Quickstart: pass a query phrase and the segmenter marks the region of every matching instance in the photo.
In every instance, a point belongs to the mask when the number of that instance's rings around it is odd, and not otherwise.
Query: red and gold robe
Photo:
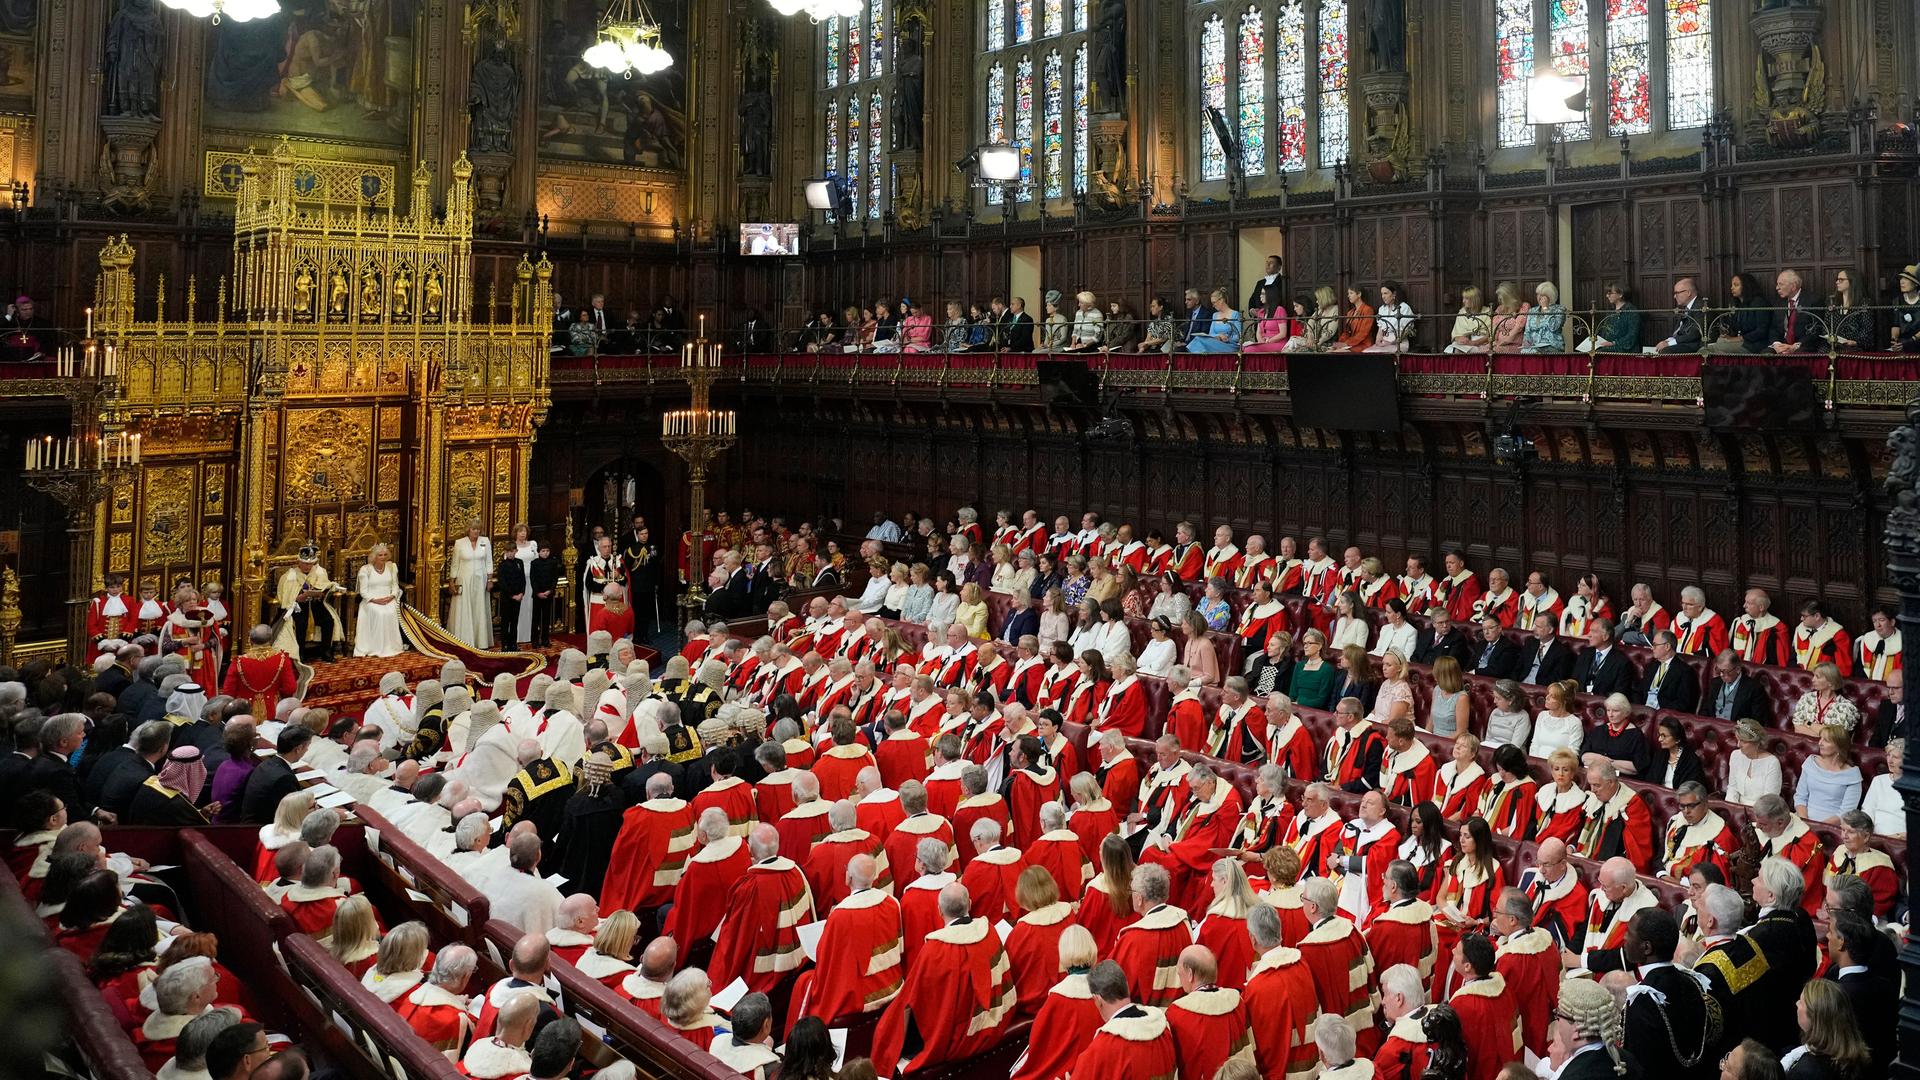
[[[1601,890],[1590,892],[1585,936],[1580,950],[1586,967],[1593,971],[1604,970],[1606,965],[1596,966],[1599,960],[1597,954],[1618,951],[1622,945],[1627,927],[1633,915],[1640,911],[1660,906],[1658,897],[1643,884],[1636,882],[1634,890],[1616,905]],[[1615,963],[1611,967],[1617,968],[1622,965]]]
[[[1176,1061],[1181,1077],[1213,1077],[1227,1059],[1244,1051],[1253,1039],[1241,991],[1230,987],[1199,987],[1185,994],[1166,1007],[1166,1020],[1172,1032]]]
[[[1324,750],[1325,769],[1322,778],[1344,789],[1348,783],[1365,782],[1365,762],[1374,752],[1374,747],[1380,747],[1384,763],[1384,735],[1379,726],[1363,718],[1357,721],[1349,728],[1338,728],[1328,740]]]
[[[1698,616],[1691,617],[1682,612],[1675,615],[1672,626],[1678,644],[1677,651],[1682,655],[1716,656],[1729,647],[1729,633],[1725,619],[1710,608],[1704,608]]]
[[[1584,809],[1584,818],[1578,841],[1572,845],[1573,853],[1598,861],[1617,856],[1627,857],[1641,873],[1651,870],[1654,864],[1653,820],[1645,800],[1624,783],[1620,783],[1613,796],[1603,802],[1596,793],[1589,792]]]
[[[1062,934],[1073,922],[1072,904],[1061,901],[1021,916],[1005,939],[1005,948],[1017,994],[1016,1011],[1022,1015],[1031,1015],[1039,1009],[1047,993],[1065,973],[1059,961],[1059,941]]]
[[[1505,1064],[1522,1058],[1522,1038],[1518,1010],[1502,976],[1497,970],[1484,978],[1473,980],[1460,987],[1448,1001],[1458,1015],[1467,1049],[1467,1066],[1464,1080],[1496,1080]]]
[[[1356,922],[1370,911],[1375,900],[1382,895],[1385,869],[1397,857],[1402,838],[1392,819],[1385,817],[1370,826],[1358,817],[1344,824],[1337,854],[1330,860],[1336,873],[1327,874],[1339,881],[1339,908]],[[1357,869],[1350,861],[1356,857],[1363,861]]]
[[[1786,666],[1788,654],[1788,630],[1786,624],[1775,615],[1768,613],[1756,618],[1744,614],[1732,620],[1729,635],[1729,647],[1745,662],[1765,665]]]
[[[721,921],[728,893],[734,881],[743,875],[752,862],[744,839],[734,836],[728,836],[702,847],[686,861],[683,872],[673,891],[673,903],[664,932],[676,941],[683,956],[696,943],[710,938]]]
[[[335,912],[341,900],[345,899],[345,894],[335,886],[310,887],[302,884],[295,884],[280,898],[279,907],[288,913],[294,924],[300,931],[316,938],[330,937]]]
[[[803,865],[807,880],[818,908],[831,908],[849,895],[850,889],[846,876],[847,866],[853,857],[864,854],[874,858],[878,867],[878,875],[873,883],[874,887],[883,891],[889,889],[891,882],[885,850],[881,841],[866,830],[857,827],[844,831],[831,833],[813,843]]]
[[[1433,800],[1440,805],[1443,818],[1456,820],[1475,815],[1480,807],[1489,780],[1485,771],[1475,760],[1462,770],[1455,761],[1449,760],[1439,768],[1435,783]]]
[[[1861,677],[1885,682],[1890,671],[1902,669],[1903,638],[1899,630],[1884,638],[1876,631],[1870,630],[1855,640],[1856,667]]]
[[[1498,944],[1496,952],[1496,969],[1503,977],[1518,1010],[1523,1047],[1543,1057],[1547,1048],[1552,1011],[1556,1007],[1562,975],[1560,952],[1552,936],[1547,930],[1535,927],[1523,931]]]
[[[1123,1009],[1102,1025],[1075,1062],[1069,1075],[1072,1080],[1174,1080],[1179,1076],[1171,1030],[1161,1010],[1136,1003]]]
[[[1430,610],[1435,607],[1445,607],[1455,625],[1467,626],[1474,622],[1476,607],[1483,594],[1483,586],[1471,570],[1463,570],[1455,575],[1436,579],[1431,594]]]
[[[814,919],[815,909],[805,874],[791,859],[778,855],[752,865],[731,887],[708,971],[713,983],[723,987],[742,977],[752,991],[770,992],[787,974],[800,968],[807,961],[797,934],[797,927]]]
[[[672,797],[649,800],[626,810],[609,862],[599,901],[607,910],[652,908],[670,902],[694,846],[694,816],[688,803]]]
[[[1236,568],[1233,577],[1234,586],[1241,589],[1249,589],[1262,580],[1273,582],[1275,578],[1276,560],[1270,555],[1262,553],[1257,555],[1243,555],[1240,566]],[[1277,586],[1272,590],[1276,593],[1280,591]]]
[[[811,802],[799,805],[784,815],[775,823],[780,839],[779,851],[800,866],[806,866],[814,844],[834,831],[829,820],[830,803],[817,799]]]
[[[1690,825],[1682,813],[1675,813],[1667,825],[1664,840],[1664,856],[1660,870],[1661,875],[1682,882],[1694,867],[1705,863],[1717,866],[1725,880],[1732,880],[1731,867],[1742,846],[1735,831],[1716,812],[1709,810],[1698,825]]]
[[[886,1008],[874,1033],[872,1058],[877,1067],[895,1076],[978,1055],[998,1044],[1017,1000],[1007,958],[997,935],[985,919],[960,920],[929,933],[913,961],[900,993]]]
[[[1282,945],[1269,950],[1253,964],[1243,999],[1254,1038],[1255,1061],[1264,1080],[1305,1080],[1315,1073],[1319,1061],[1311,1030],[1320,1010],[1313,972],[1298,949]]]
[[[1102,1024],[1098,1008],[1088,988],[1085,974],[1069,974],[1057,982],[1045,995],[1029,1031],[1029,1045],[1012,1067],[1011,1080],[1062,1080]]]
[[[1236,827],[1228,846],[1237,850],[1259,854],[1286,842],[1287,832],[1295,817],[1293,807],[1282,798],[1264,798],[1256,796],[1248,806]]]
[[[1205,565],[1205,554],[1195,541],[1172,546],[1165,569],[1173,571],[1183,582],[1196,582],[1201,580]]]
[[[897,894],[905,896],[902,891],[920,875],[917,860],[918,845],[925,839],[938,839],[947,847],[950,861],[957,857],[952,826],[943,818],[931,813],[921,813],[902,819],[893,829],[885,841],[887,860]]]
[[[1216,981],[1219,985],[1237,990],[1244,989],[1249,970],[1257,956],[1247,927],[1246,914],[1230,914],[1229,900],[1212,904],[1200,921],[1196,933],[1196,943],[1206,946],[1215,956],[1217,967]]]
[[[1166,867],[1171,877],[1173,902],[1189,909],[1200,910],[1212,895],[1209,881],[1211,870],[1218,857],[1212,852],[1229,847],[1234,832],[1244,811],[1237,789],[1223,779],[1215,779],[1213,798],[1205,802],[1194,802],[1185,807],[1174,827],[1167,832],[1173,841],[1165,850],[1149,844],[1143,851],[1139,861],[1144,864],[1157,864]]]
[[[1520,612],[1520,592],[1510,587],[1500,594],[1485,593],[1476,604],[1476,620],[1490,614],[1495,617],[1504,628],[1512,629],[1518,621]]]
[[[928,811],[949,820],[954,819],[959,804],[965,796],[961,783],[962,773],[969,763],[964,761],[946,762],[932,769],[923,784],[928,792]]]
[[[1023,913],[1018,904],[1016,890],[1019,874],[1025,870],[1027,864],[1020,850],[1005,846],[997,846],[978,854],[967,865],[961,879],[971,898],[971,915],[993,922],[1019,918]]]
[[[862,768],[878,766],[873,756],[864,746],[854,743],[843,746],[836,745],[825,748],[813,764],[811,770],[820,783],[820,800],[830,803],[851,796],[855,790],[857,777]]]
[[[1520,877],[1519,885],[1534,903],[1534,927],[1547,930],[1561,948],[1577,952],[1583,943],[1589,903],[1589,889],[1570,866],[1557,881],[1549,882],[1534,868],[1524,869]]]
[[[1551,784],[1537,785],[1535,797],[1536,817],[1534,842],[1540,842],[1553,837],[1573,846],[1580,837],[1585,823],[1588,793],[1576,784],[1563,792]]]
[[[1180,952],[1194,942],[1185,910],[1169,904],[1162,904],[1143,914],[1135,922],[1120,929],[1108,957],[1118,963],[1126,975],[1132,999],[1143,1004],[1160,1006],[1180,995],[1178,960]]]
[[[945,924],[937,905],[938,891],[948,884],[957,883],[958,879],[953,873],[943,872],[938,874],[917,876],[911,884],[897,890],[901,908],[904,971],[911,971],[921,946],[928,934]]]
[[[1380,782],[1390,805],[1410,807],[1435,798],[1438,764],[1423,742],[1416,739],[1406,751],[1396,751],[1389,747],[1382,760]]]
[[[221,690],[224,694],[251,703],[251,716],[270,717],[276,714],[278,700],[298,693],[298,676],[293,658],[288,654],[267,646],[253,646],[231,661]]]
[[[1531,779],[1508,781],[1500,776],[1487,781],[1477,813],[1486,820],[1494,834],[1520,842],[1532,841],[1540,809],[1537,799],[1538,783]]]
[[[1274,633],[1289,630],[1289,619],[1285,605],[1277,599],[1263,604],[1251,605],[1243,612],[1235,633],[1241,640],[1244,653],[1251,656],[1265,649],[1267,639]]]
[[[1312,973],[1317,997],[1323,1013],[1345,1017],[1358,1033],[1370,1030],[1373,1003],[1369,988],[1373,977],[1373,968],[1365,941],[1354,924],[1344,917],[1330,916],[1311,928],[1298,947],[1302,957]]]
[[[1138,761],[1129,753],[1122,751],[1118,757],[1099,766],[1096,774],[1101,783],[1102,796],[1111,806],[1115,814],[1121,817],[1129,816],[1137,808],[1141,785]]]
[[[1522,590],[1519,600],[1519,627],[1531,631],[1539,617],[1545,616],[1552,620],[1555,627],[1559,627],[1565,604],[1564,600],[1552,587],[1547,587],[1538,595]]]
[[[1432,980],[1438,949],[1438,940],[1434,908],[1423,900],[1402,900],[1389,906],[1377,905],[1365,930],[1365,936],[1376,970],[1383,971],[1397,964],[1408,964],[1419,972],[1424,983]]]
[[[851,895],[833,906],[818,944],[816,966],[799,977],[793,990],[793,1017],[814,1016],[826,1022],[884,1009],[903,983],[901,914],[899,904],[885,891],[871,887]]]
[[[1344,822],[1330,806],[1320,818],[1310,820],[1301,815],[1295,816],[1286,828],[1285,842],[1301,857],[1301,879],[1312,876],[1329,876],[1334,870],[1329,864],[1342,837]]]
[[[691,814],[696,823],[704,811],[710,807],[719,808],[727,815],[730,835],[744,837],[759,817],[753,787],[738,777],[727,777],[715,781],[696,795],[691,801]]]
[[[1836,848],[1827,862],[1823,875],[1823,890],[1836,875],[1850,874],[1860,877],[1871,887],[1874,903],[1874,914],[1884,920],[1890,916],[1899,895],[1899,877],[1891,857],[1878,849],[1869,848],[1857,855],[1843,844]]]
[[[1092,861],[1085,854],[1078,836],[1071,829],[1062,829],[1043,834],[1025,846],[1024,854],[1027,865],[1044,867],[1054,879],[1059,895],[1066,901],[1077,902],[1081,897],[1086,881],[1094,873]]]
[[[795,806],[792,784],[802,770],[790,766],[776,772],[766,774],[754,787],[757,820],[767,823],[776,823]]]
[[[1794,665],[1810,672],[1821,663],[1834,662],[1843,678],[1853,675],[1853,648],[1850,636],[1835,619],[1827,618],[1820,627],[1810,630],[1802,623],[1795,626],[1791,640]]]

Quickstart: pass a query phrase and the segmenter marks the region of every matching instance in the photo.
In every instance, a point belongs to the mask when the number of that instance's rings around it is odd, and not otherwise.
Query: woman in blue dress
[[[1223,290],[1215,289],[1210,296],[1214,313],[1206,335],[1193,338],[1188,344],[1189,351],[1199,353],[1233,353],[1239,351],[1241,339],[1241,318],[1239,313],[1232,309]]]

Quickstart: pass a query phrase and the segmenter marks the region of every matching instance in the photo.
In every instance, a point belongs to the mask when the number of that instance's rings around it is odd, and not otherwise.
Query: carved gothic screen
[[[1198,121],[1193,127],[1200,185],[1226,181],[1230,171],[1227,155],[1207,117],[1206,109],[1220,109],[1239,144],[1246,178],[1332,167],[1347,160],[1350,144],[1349,58],[1350,60],[1350,0],[1265,0],[1247,5],[1229,0],[1199,0],[1191,5],[1189,31],[1194,46]]]
[[[858,15],[823,20],[819,27],[821,66],[819,81],[822,99],[820,158],[824,175],[843,180],[856,218],[880,219],[894,192],[894,173],[887,156],[898,149],[891,109],[895,103],[894,74],[897,58],[895,44],[900,30],[895,21],[895,0],[865,0]]]
[[[1538,71],[1546,70],[1588,82],[1589,119],[1560,125],[1559,137],[1573,142],[1601,136],[1613,138],[1703,127],[1713,114],[1712,0],[1494,0],[1493,39],[1496,61],[1494,134],[1499,147],[1532,147],[1541,134],[1527,120],[1527,81]]]
[[[1093,14],[1091,0],[988,0],[982,5],[981,48],[976,69],[980,143],[1010,143],[1022,152],[1019,180],[1002,191],[997,185],[988,185],[983,198],[992,206],[1009,197],[1015,204],[1064,201],[1087,191],[1091,155],[1089,141],[1091,65],[1089,34]]]

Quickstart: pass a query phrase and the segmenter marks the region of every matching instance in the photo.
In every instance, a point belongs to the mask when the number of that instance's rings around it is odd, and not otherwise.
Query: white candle
[[[140,463],[141,453],[140,445],[141,441],[141,434],[134,434],[132,437],[132,443],[131,458],[132,464],[138,465]]]
[[[26,444],[25,451],[25,469],[32,470],[37,467],[37,461],[36,457],[37,443],[30,441]]]
[[[90,340],[93,336],[93,310],[90,306],[85,309],[86,325],[86,337]]]

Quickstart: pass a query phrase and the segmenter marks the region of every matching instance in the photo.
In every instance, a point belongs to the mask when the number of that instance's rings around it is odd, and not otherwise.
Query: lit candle
[[[713,366],[717,368],[721,366],[722,362],[721,354],[723,346],[717,345],[713,348],[712,362]]]
[[[52,436],[44,436],[42,442],[40,461],[42,470],[55,468],[53,455],[54,451],[53,440]]]
[[[90,306],[85,309],[86,329],[86,338],[91,339],[93,336],[93,311]]]
[[[132,435],[131,464],[137,465],[140,463],[141,453],[140,445],[142,436],[139,434]]]

